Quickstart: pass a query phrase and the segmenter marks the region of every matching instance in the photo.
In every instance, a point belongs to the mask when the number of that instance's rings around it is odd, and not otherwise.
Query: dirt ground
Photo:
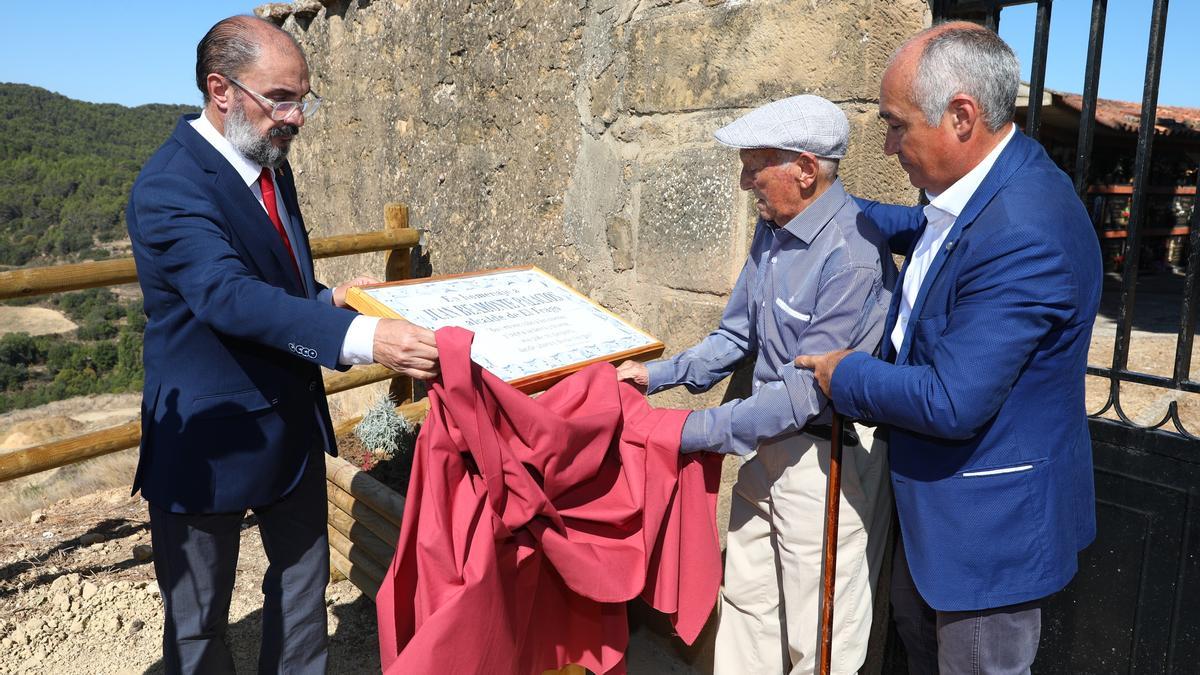
[[[1182,295],[1183,276],[1171,273],[1139,276],[1135,300],[1127,368],[1132,371],[1167,377],[1172,376],[1176,357]],[[1140,426],[1153,426],[1163,420],[1171,403],[1175,402],[1180,420],[1185,430],[1195,435],[1200,435],[1200,395],[1138,384],[1121,383],[1117,395],[1121,408],[1129,419]],[[1106,277],[1101,309],[1094,328],[1088,363],[1096,366],[1111,367],[1119,313],[1120,281],[1114,274]],[[1093,414],[1103,409],[1112,399],[1110,382],[1100,377],[1090,375],[1087,379],[1087,411]],[[1189,359],[1191,380],[1200,379],[1200,346],[1193,344]],[[1115,409],[1111,407],[1101,416],[1111,419],[1118,419]],[[1163,428],[1169,431],[1176,431],[1173,422],[1168,421]]]
[[[0,306],[0,335],[18,332],[25,332],[31,335],[40,335],[62,333],[74,330],[77,326],[60,312],[49,308],[21,306]]]
[[[0,526],[0,674],[51,673],[58,675],[91,675],[164,672],[161,661],[162,603],[155,580],[152,560],[139,560],[140,547],[150,547],[150,534],[144,501],[131,497],[123,486],[59,502],[42,511],[39,518]],[[326,590],[331,635],[329,673],[371,673],[379,671],[374,606],[349,581],[339,581]],[[252,516],[245,522],[230,620],[229,638],[239,672],[255,672],[260,632],[259,621],[262,599],[259,585],[267,564]]]

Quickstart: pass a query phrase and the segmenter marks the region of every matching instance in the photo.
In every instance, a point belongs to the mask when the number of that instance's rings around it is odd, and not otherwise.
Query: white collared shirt
[[[246,157],[214,127],[203,111],[190,125],[226,159],[244,181],[262,207],[267,211],[259,181],[263,167]],[[359,315],[353,320],[344,338],[338,362],[347,366],[373,363],[373,343],[375,331],[379,318]],[[296,233],[272,171],[272,181],[276,183],[275,196],[277,212],[290,242],[297,242]],[[332,302],[332,292],[325,301]]]
[[[911,312],[923,282],[936,256],[960,214],[992,168],[1003,150],[1015,134],[1016,126],[1012,125],[1008,134],[980,163],[940,194],[926,193],[931,202],[923,208],[927,223],[914,249],[902,282],[902,293],[897,320],[890,337],[897,354],[903,343]]]

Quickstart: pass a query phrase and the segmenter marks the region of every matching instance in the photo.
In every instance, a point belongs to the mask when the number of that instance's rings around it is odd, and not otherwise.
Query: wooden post
[[[343,459],[326,456],[326,476],[328,481],[351,495],[357,500],[362,502],[391,522],[397,527],[401,525],[405,498]]]
[[[388,252],[385,264],[385,281],[396,281],[410,279],[412,272],[412,260],[411,247],[394,248]],[[389,232],[411,232],[409,225],[408,209],[406,205],[401,203],[387,203],[385,207],[385,230]],[[390,386],[389,392],[395,404],[404,404],[414,401],[413,382],[411,378],[401,376],[394,379]]]
[[[328,513],[328,520],[330,527],[342,534],[356,549],[360,549],[369,557],[385,569],[389,566],[395,553],[394,542],[390,544],[384,542],[372,532],[359,523],[347,513],[338,508],[329,508]]]
[[[331,548],[337,551],[347,558],[353,566],[359,569],[378,586],[386,574],[387,567],[381,565],[365,552],[362,546],[357,545],[331,525],[326,527]]]
[[[121,425],[49,443],[0,454],[0,482],[22,477],[128,448],[137,446],[141,437],[141,422],[136,420]]]
[[[818,674],[828,675],[831,671],[832,643],[836,565],[841,488],[841,464],[843,445],[843,417],[835,411],[832,416],[831,429],[830,458],[827,486],[827,499],[825,516],[823,552],[820,629],[820,651],[818,657]]]
[[[346,492],[336,485],[327,481],[327,498],[331,508],[343,511],[360,524],[372,532],[381,540],[388,543],[394,547],[399,538],[399,527],[367,505]]]
[[[346,554],[335,545],[331,535],[330,559],[331,567],[339,571],[374,602],[383,577],[374,578],[360,566],[353,563]]]

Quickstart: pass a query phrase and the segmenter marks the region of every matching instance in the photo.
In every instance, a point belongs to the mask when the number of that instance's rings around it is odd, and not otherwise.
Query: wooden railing
[[[404,498],[343,460],[328,457],[326,466],[331,556],[331,565],[372,597],[390,562],[398,533]],[[137,446],[141,436],[141,421],[132,422],[0,455],[0,483]],[[138,281],[133,258],[116,259],[0,272],[0,299],[31,297],[80,289],[124,284]],[[313,258],[326,258],[389,250],[385,265],[384,280],[402,280],[409,275],[412,248],[419,244],[421,234],[409,227],[407,207],[399,203],[385,206],[385,230],[377,232],[331,236],[311,241]],[[423,420],[427,402],[412,402],[413,393],[411,381],[382,366],[374,365],[327,375],[324,382],[327,395],[390,379],[392,396],[401,403],[398,412],[416,424]],[[339,421],[334,430],[338,437],[353,428],[362,417]]]
[[[119,285],[138,281],[132,257],[108,260],[13,270],[0,272],[0,299],[28,297],[96,287]],[[419,243],[419,232],[409,229],[391,229],[380,232],[331,236],[312,240],[313,258],[325,258],[380,251],[401,249],[406,253]]]
[[[141,421],[134,421],[125,424],[75,436],[62,440],[0,454],[0,482],[22,477],[137,446],[141,437]],[[325,390],[328,395],[396,377],[394,372],[380,365],[372,365],[344,373],[336,373],[325,378]],[[335,433],[339,435],[353,428],[362,417],[356,417],[339,423],[335,428]]]

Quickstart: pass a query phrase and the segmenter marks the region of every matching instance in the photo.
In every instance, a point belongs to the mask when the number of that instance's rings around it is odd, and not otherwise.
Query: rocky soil
[[[129,497],[127,488],[115,488],[53,504],[23,521],[0,526],[0,674],[41,673],[89,675],[162,672],[161,653],[162,606],[151,560],[148,517],[143,500]],[[330,673],[374,673],[379,671],[374,605],[346,580],[331,584],[327,589],[330,629]],[[252,515],[245,523],[235,592],[230,615],[230,640],[239,672],[255,672],[260,631],[259,620],[262,598],[259,588],[266,564]]]

